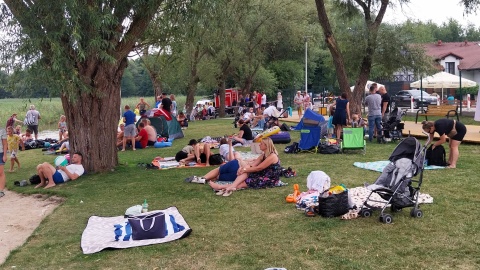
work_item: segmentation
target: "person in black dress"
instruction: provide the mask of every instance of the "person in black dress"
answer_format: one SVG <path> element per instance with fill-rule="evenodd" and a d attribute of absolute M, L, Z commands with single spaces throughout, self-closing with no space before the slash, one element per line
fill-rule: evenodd
<path fill-rule="evenodd" d="M 332 124 L 336 127 L 336 138 L 340 140 L 341 136 L 343 130 L 343 127 L 347 125 L 347 118 L 349 124 L 351 117 L 350 119 L 349 100 L 348 102 L 346 93 L 342 93 L 340 98 L 339 98 L 334 102 L 333 106 L 335 106 L 335 112 L 333 118 Z"/>
<path fill-rule="evenodd" d="M 445 118 L 434 121 L 422 121 L 422 128 L 425 132 L 429 134 L 430 140 L 432 140 L 435 132 L 437 132 L 440 136 L 439 140 L 432 144 L 432 150 L 437 146 L 442 144 L 446 142 L 446 138 L 449 137 L 449 157 L 447 162 L 449 163 L 448 168 L 456 168 L 457 161 L 459 157 L 459 146 L 463 139 L 466 134 L 467 130 L 465 125 L 455 120 Z"/>

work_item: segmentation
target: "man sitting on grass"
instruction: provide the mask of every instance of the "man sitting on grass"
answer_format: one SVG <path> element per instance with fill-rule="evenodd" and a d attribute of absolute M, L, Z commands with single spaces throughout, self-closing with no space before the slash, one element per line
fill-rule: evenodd
<path fill-rule="evenodd" d="M 84 168 L 82 164 L 83 157 L 80 152 L 75 152 L 71 159 L 71 164 L 66 166 L 60 166 L 56 169 L 50 164 L 46 162 L 38 165 L 37 168 L 37 172 L 41 180 L 40 184 L 38 184 L 35 188 L 43 187 L 46 189 L 62 183 L 66 182 L 70 180 L 75 180 L 79 177 L 84 174 Z"/>

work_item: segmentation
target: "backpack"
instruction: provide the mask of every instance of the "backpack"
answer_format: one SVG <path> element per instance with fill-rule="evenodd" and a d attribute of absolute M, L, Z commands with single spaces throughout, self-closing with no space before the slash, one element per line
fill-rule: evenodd
<path fill-rule="evenodd" d="M 280 126 L 280 130 L 283 131 L 290 131 L 290 128 L 284 123 Z"/>
<path fill-rule="evenodd" d="M 287 153 L 295 153 L 299 152 L 298 143 L 299 142 L 294 142 L 293 144 L 286 146 L 284 152 Z"/>
<path fill-rule="evenodd" d="M 322 154 L 336 154 L 340 153 L 340 149 L 338 145 L 334 145 L 320 144 L 319 147 L 319 153 Z"/>
<path fill-rule="evenodd" d="M 209 157 L 209 161 L 210 165 L 219 165 L 223 164 L 224 161 L 223 160 L 222 156 L 219 154 L 214 154 Z"/>
<path fill-rule="evenodd" d="M 432 145 L 429 145 L 431 146 L 427 149 L 426 154 L 427 165 L 446 166 L 447 166 L 446 157 L 446 153 L 444 147 L 441 145 L 436 146 L 432 151 Z"/>

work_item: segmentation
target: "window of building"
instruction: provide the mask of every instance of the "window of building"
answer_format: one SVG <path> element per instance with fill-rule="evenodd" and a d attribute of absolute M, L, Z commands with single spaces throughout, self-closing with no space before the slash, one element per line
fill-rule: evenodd
<path fill-rule="evenodd" d="M 445 62 L 445 72 L 452 74 L 455 74 L 455 62 Z"/>

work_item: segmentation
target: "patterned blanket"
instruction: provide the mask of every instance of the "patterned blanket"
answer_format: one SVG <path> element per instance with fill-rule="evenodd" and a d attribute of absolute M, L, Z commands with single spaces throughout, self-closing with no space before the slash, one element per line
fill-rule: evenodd
<path fill-rule="evenodd" d="M 354 162 L 354 166 L 364 169 L 371 170 L 379 172 L 383 172 L 383 169 L 391 162 L 387 160 L 385 161 L 365 162 L 366 163 L 360 162 Z M 439 169 L 443 169 L 446 167 L 439 166 L 429 165 L 431 166 L 427 166 L 423 169 L 430 170 Z"/>
<path fill-rule="evenodd" d="M 124 216 L 110 217 L 91 216 L 88 221 L 87 225 L 82 235 L 81 242 L 81 247 L 84 254 L 90 254 L 95 253 L 107 248 L 126 248 L 163 243 L 180 239 L 188 236 L 192 231 L 182 216 L 178 211 L 176 207 L 171 207 L 163 210 L 152 211 L 148 213 L 161 212 L 165 213 L 166 218 L 165 220 L 167 231 L 167 236 L 159 239 L 139 240 L 136 241 L 131 238 L 131 230 L 127 220 Z"/>

